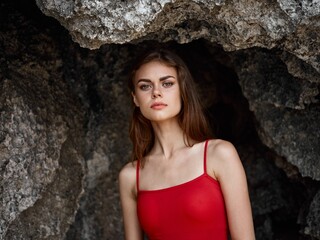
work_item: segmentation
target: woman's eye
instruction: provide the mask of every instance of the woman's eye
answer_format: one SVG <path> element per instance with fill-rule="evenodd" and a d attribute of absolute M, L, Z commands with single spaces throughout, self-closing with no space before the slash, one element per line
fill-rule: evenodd
<path fill-rule="evenodd" d="M 172 86 L 174 83 L 172 82 L 164 82 L 163 85 L 163 87 L 167 88 Z"/>
<path fill-rule="evenodd" d="M 140 87 L 140 89 L 145 91 L 146 90 L 150 89 L 152 87 L 150 85 L 144 84 L 142 85 L 140 85 L 139 89 Z"/>

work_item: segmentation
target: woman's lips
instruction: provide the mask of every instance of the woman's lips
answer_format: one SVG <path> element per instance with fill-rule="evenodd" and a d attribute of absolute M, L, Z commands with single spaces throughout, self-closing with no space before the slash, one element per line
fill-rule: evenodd
<path fill-rule="evenodd" d="M 167 104 L 160 102 L 156 102 L 152 104 L 151 107 L 151 108 L 156 110 L 160 110 L 166 107 L 167 105 Z"/>

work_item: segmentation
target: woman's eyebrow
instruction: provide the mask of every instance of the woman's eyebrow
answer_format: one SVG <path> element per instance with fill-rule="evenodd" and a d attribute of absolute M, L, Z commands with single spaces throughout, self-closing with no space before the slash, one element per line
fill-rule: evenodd
<path fill-rule="evenodd" d="M 166 75 L 168 76 L 164 76 L 159 79 L 161 81 L 163 81 L 169 78 L 174 78 L 175 80 L 175 77 L 170 75 Z M 143 79 L 139 79 L 137 82 L 137 83 L 144 82 L 151 82 L 151 80 L 150 79 L 146 79 L 142 78 Z"/>
<path fill-rule="evenodd" d="M 139 79 L 137 82 L 137 83 L 142 82 L 151 82 L 151 80 L 147 79 Z"/>
<path fill-rule="evenodd" d="M 170 75 L 169 75 L 162 77 L 158 80 L 162 81 L 165 80 L 169 78 L 174 78 L 175 80 L 175 77 Z"/>

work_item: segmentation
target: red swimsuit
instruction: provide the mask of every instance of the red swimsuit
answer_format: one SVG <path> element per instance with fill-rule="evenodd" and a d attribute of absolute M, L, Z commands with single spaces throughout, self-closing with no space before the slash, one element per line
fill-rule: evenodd
<path fill-rule="evenodd" d="M 190 181 L 171 187 L 163 189 L 146 191 L 147 190 L 139 190 L 139 160 L 137 166 L 137 186 L 138 190 L 137 207 L 137 212 L 140 224 L 143 230 L 150 240 L 227 240 L 227 222 L 224 201 L 220 186 L 218 182 L 206 173 L 206 154 L 208 141 L 206 141 L 204 152 L 204 173 L 198 177 Z"/>

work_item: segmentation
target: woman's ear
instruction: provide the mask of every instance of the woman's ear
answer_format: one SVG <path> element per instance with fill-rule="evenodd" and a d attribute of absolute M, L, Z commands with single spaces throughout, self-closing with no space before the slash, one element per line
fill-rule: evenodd
<path fill-rule="evenodd" d="M 138 103 L 135 95 L 134 92 L 131 92 L 132 98 L 133 96 L 133 101 L 137 108 L 138 106 L 139 108 L 139 104 Z"/>

